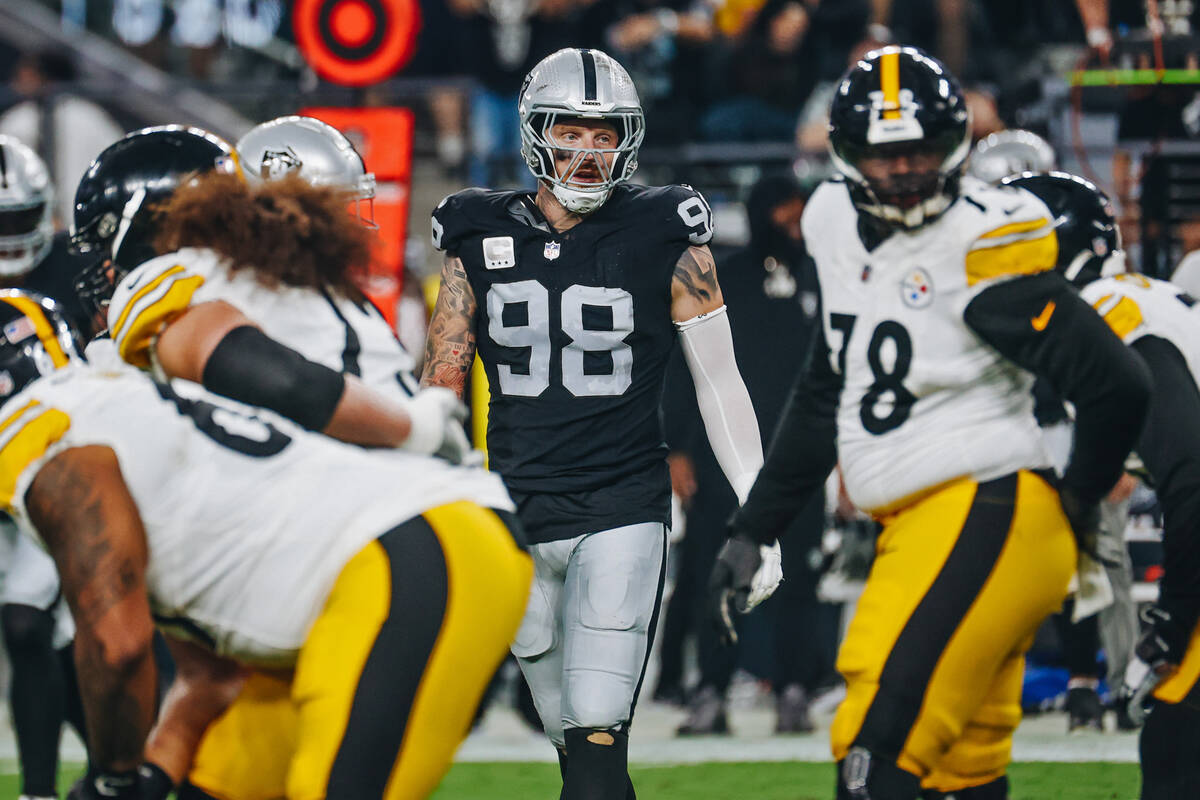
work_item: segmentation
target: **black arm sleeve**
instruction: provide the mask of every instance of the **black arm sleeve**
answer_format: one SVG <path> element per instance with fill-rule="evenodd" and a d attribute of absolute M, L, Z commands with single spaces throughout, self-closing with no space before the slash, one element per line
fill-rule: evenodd
<path fill-rule="evenodd" d="M 733 520 L 733 530 L 765 544 L 778 538 L 810 499 L 814 492 L 820 490 L 837 461 L 836 420 L 842 378 L 832 370 L 822 324 L 818 323 L 807 363 L 798 376 L 771 441 L 764 464 L 746 501 Z"/>
<path fill-rule="evenodd" d="M 1164 574 L 1161 581 L 1159 602 L 1186 631 L 1192 630 L 1200 614 L 1200 392 L 1182 354 L 1170 341 L 1154 336 L 1144 336 L 1132 345 L 1150 367 L 1155 387 L 1146 424 L 1138 441 L 1137 450 L 1154 479 L 1164 518 Z"/>
<path fill-rule="evenodd" d="M 306 359 L 299 353 L 270 338 L 258 327 L 244 325 L 233 329 L 224 337 L 210 355 L 204 367 L 202 381 L 204 387 L 218 394 L 248 404 L 273 410 L 310 430 L 321 431 L 327 426 L 344 391 L 345 379 L 341 373 Z"/>
<path fill-rule="evenodd" d="M 966 307 L 964 322 L 981 338 L 1013 362 L 1047 381 L 1059 395 L 1074 404 L 1076 413 L 1073 451 L 1061 483 L 1087 504 L 1098 502 L 1113 486 L 1123 470 L 1124 461 L 1141 430 L 1149 400 L 1151 381 L 1146 364 L 1113 333 L 1101 317 L 1077 295 L 1057 272 L 1048 272 L 1017 278 L 985 289 Z"/>

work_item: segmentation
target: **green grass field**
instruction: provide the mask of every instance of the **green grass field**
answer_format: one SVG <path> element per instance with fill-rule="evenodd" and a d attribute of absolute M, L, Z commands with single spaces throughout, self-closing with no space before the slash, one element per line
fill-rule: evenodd
<path fill-rule="evenodd" d="M 832 797 L 833 765 L 792 762 L 709 764 L 667 767 L 641 767 L 631 770 L 641 800 L 828 800 Z M 1010 800 L 1135 800 L 1139 790 L 1137 765 L 1104 763 L 1036 763 L 1016 763 L 1010 771 L 1013 788 Z M 559 787 L 557 766 L 547 764 L 456 764 L 433 800 L 554 800 Z M 16 775 L 0 775 L 0 800 L 17 800 L 19 787 Z M 78 773 L 78 767 L 63 770 L 62 792 Z"/>

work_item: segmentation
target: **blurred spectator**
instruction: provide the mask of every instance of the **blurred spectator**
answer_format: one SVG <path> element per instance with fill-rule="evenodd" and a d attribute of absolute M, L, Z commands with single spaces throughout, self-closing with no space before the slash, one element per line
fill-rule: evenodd
<path fill-rule="evenodd" d="M 802 243 L 799 221 L 809 192 L 788 175 L 764 177 L 753 187 L 747 205 L 751 234 L 750 245 L 718 260 L 722 290 L 728 307 L 739 368 L 754 404 L 764 442 L 768 442 L 782 411 L 793 378 L 779 368 L 780 356 L 803 359 L 816 318 L 815 271 Z M 679 731 L 681 735 L 725 732 L 725 697 L 739 654 L 736 650 L 721 647 L 703 609 L 707 576 L 727 533 L 726 524 L 737 503 L 701 433 L 692 436 L 683 435 L 674 443 L 673 474 L 677 488 L 691 496 L 685 537 L 681 544 L 681 569 L 667 615 L 691 614 L 695 621 L 702 680 L 689 705 L 689 716 Z M 817 496 L 781 539 L 786 581 L 766 606 L 775 621 L 773 681 L 777 698 L 777 726 L 781 732 L 811 731 L 807 710 L 808 695 L 831 674 L 836 624 L 828 625 L 829 637 L 821 637 L 823 606 L 816 601 L 815 548 L 824 526 L 824 498 Z M 685 399 L 694 398 L 684 368 L 673 373 L 668 385 L 667 407 L 685 420 L 699 419 L 696 412 L 684 413 Z M 677 688 L 660 683 L 658 696 L 674 695 Z M 663 678 L 678 680 L 677 670 L 668 669 Z M 836 611 L 823 615 L 835 620 Z"/>
<path fill-rule="evenodd" d="M 22 54 L 8 83 L 18 101 L 0 115 L 0 133 L 13 136 L 33 147 L 49 166 L 54 184 L 62 188 L 57 198 L 56 216 L 59 227 L 65 226 L 71 219 L 75 187 L 95 156 L 104 148 L 124 135 L 125 131 L 104 108 L 92 101 L 71 92 L 70 85 L 78 79 L 76 65 L 66 52 L 42 51 Z"/>
<path fill-rule="evenodd" d="M 864 0 L 767 0 L 741 36 L 731 42 L 724 71 L 728 76 L 725 97 L 714 104 L 701 119 L 701 135 L 707 141 L 790 141 L 795 134 L 797 119 L 806 100 L 820 81 L 833 79 L 843 70 L 847 52 L 861 39 L 870 15 L 870 3 Z"/>
<path fill-rule="evenodd" d="M 501 186 L 526 183 L 531 179 L 519 158 L 520 140 L 517 113 L 518 94 L 525 75 L 543 57 L 564 47 L 575 46 L 579 37 L 573 0 L 447 0 L 447 5 L 457 18 L 451 42 L 454 72 L 474 76 L 482 84 L 469 99 L 469 134 L 470 146 L 469 181 L 475 185 Z"/>
<path fill-rule="evenodd" d="M 581 0 L 582 12 L 579 23 L 582 45 L 606 50 L 627 67 L 637 87 L 647 118 L 646 138 L 649 144 L 669 145 L 691 138 L 696 107 L 706 101 L 709 47 L 715 35 L 712 8 L 705 0 Z"/>

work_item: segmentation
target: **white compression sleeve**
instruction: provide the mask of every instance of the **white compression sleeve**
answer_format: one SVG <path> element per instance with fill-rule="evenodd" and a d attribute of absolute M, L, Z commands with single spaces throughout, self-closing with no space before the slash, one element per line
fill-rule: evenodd
<path fill-rule="evenodd" d="M 744 503 L 757 474 L 763 463 L 763 454 L 758 425 L 752 404 L 736 363 L 730 326 L 725 305 L 715 310 L 676 324 L 686 361 L 695 385 L 698 404 L 710 444 L 720 466 L 737 496 L 740 503 Z"/>

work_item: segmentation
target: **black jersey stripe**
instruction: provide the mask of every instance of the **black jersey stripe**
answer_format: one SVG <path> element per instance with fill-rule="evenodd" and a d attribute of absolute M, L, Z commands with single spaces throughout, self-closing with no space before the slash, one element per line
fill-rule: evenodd
<path fill-rule="evenodd" d="M 345 333 L 345 343 L 342 355 L 343 373 L 361 377 L 361 371 L 358 358 L 362 348 L 356 331 L 338 307 L 336 303 L 325 288 L 321 288 L 321 292 L 333 311 L 344 327 Z"/>
<path fill-rule="evenodd" d="M 0 187 L 7 189 L 9 188 L 6 147 L 2 145 L 0 145 Z"/>
<path fill-rule="evenodd" d="M 597 98 L 597 79 L 595 59 L 592 53 L 589 49 L 581 49 L 581 54 L 584 76 L 584 101 L 595 101 Z"/>
<path fill-rule="evenodd" d="M 1014 473 L 978 485 L 974 499 L 960 533 L 941 570 L 911 616 L 895 642 L 881 672 L 878 691 L 867 712 L 854 743 L 874 753 L 893 758 L 899 755 L 919 714 L 930 679 L 944 650 L 989 577 L 1006 543 L 1015 512 L 1018 476 Z"/>

